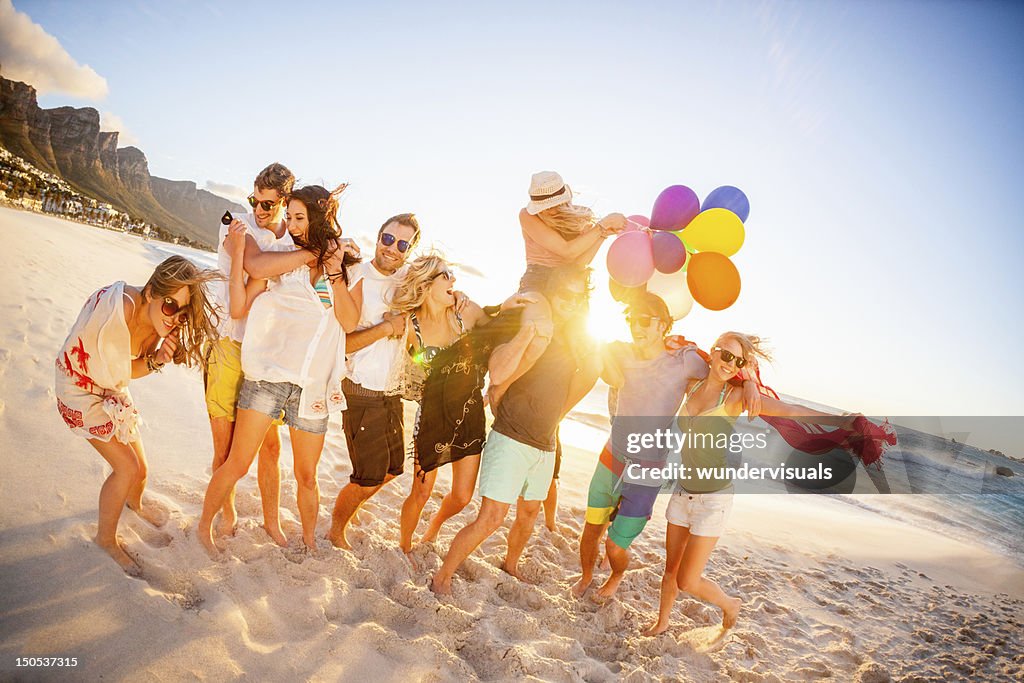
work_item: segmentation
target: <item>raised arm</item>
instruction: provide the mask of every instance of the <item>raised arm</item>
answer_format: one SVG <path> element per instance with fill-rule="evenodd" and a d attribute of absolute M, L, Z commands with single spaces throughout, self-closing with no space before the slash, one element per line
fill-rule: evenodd
<path fill-rule="evenodd" d="M 778 417 L 784 417 L 799 422 L 823 425 L 830 425 L 848 429 L 852 428 L 854 422 L 860 414 L 834 415 L 818 411 L 802 405 L 789 403 L 768 397 L 762 397 L 761 414 Z"/>
<path fill-rule="evenodd" d="M 344 246 L 336 250 L 327 260 L 325 264 L 326 276 L 331 284 L 334 297 L 334 313 L 336 319 L 346 333 L 346 335 L 351 333 L 356 329 L 361 315 L 362 293 L 362 281 L 357 283 L 358 297 L 348 287 L 343 276 L 343 260 L 348 248 Z"/>
<path fill-rule="evenodd" d="M 285 252 L 265 252 L 261 250 L 253 237 L 247 233 L 245 242 L 244 267 L 250 277 L 265 279 L 278 276 L 291 271 L 317 258 L 312 253 L 304 249 Z"/>
<path fill-rule="evenodd" d="M 516 373 L 523 361 L 523 357 L 536 335 L 536 327 L 531 321 L 523 324 L 519 331 L 511 340 L 495 347 L 489 359 L 488 368 L 491 386 L 505 385 Z"/>
<path fill-rule="evenodd" d="M 545 224 L 538 218 L 522 209 L 519 216 L 522 228 L 532 239 L 548 250 L 567 260 L 574 262 L 588 252 L 596 253 L 595 245 L 599 247 L 605 236 L 602 229 L 596 225 L 580 234 L 576 239 L 566 240 L 554 230 Z"/>

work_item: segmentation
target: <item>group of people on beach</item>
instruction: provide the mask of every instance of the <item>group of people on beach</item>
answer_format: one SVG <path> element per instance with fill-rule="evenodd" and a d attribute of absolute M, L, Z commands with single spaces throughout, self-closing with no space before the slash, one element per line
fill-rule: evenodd
<path fill-rule="evenodd" d="M 598 345 L 586 334 L 591 262 L 604 240 L 626 229 L 622 213 L 599 217 L 574 201 L 570 188 L 556 172 L 534 174 L 528 202 L 519 215 L 527 266 L 518 290 L 498 305 L 480 306 L 455 289 L 453 266 L 438 252 L 412 257 L 422 236 L 413 213 L 394 214 L 381 223 L 372 257 L 364 260 L 357 245 L 343 235 L 336 215 L 345 184 L 331 190 L 315 184 L 296 189 L 291 171 L 275 162 L 256 175 L 248 215 L 226 216 L 220 231 L 217 269 L 203 270 L 181 255 L 163 261 L 143 286 L 116 282 L 91 294 L 57 357 L 57 407 L 71 431 L 87 439 L 113 469 L 100 490 L 97 544 L 130 574 L 141 570 L 117 538 L 117 525 L 125 504 L 152 525 L 163 525 L 167 512 L 143 500 L 148 467 L 128 383 L 173 362 L 202 368 L 214 453 L 196 537 L 212 556 L 220 553 L 216 539 L 235 533 L 234 489 L 256 458 L 265 532 L 281 547 L 289 544 L 280 521 L 280 425 L 289 426 L 303 545 L 315 550 L 320 498 L 317 469 L 332 414 L 339 412 L 353 472 L 335 499 L 328 539 L 337 548 L 350 549 L 347 530 L 363 504 L 404 471 L 407 460 L 403 399 L 419 403 L 411 439 L 414 477 L 399 514 L 399 547 L 409 554 L 439 469 L 450 464 L 453 484 L 419 540 L 433 542 L 443 524 L 467 506 L 478 484 L 481 501 L 476 517 L 456 534 L 429 587 L 447 595 L 458 567 L 501 526 L 515 504 L 503 570 L 519 579 L 519 562 L 543 505 L 552 531 L 560 455 L 558 424 L 601 378 L 611 387 L 612 429 L 590 483 L 584 529 L 579 544 L 581 575 L 571 592 L 581 598 L 590 587 L 602 540 L 612 572 L 597 594 L 613 596 L 629 564 L 629 548 L 650 519 L 660 485 L 623 476 L 628 462 L 655 469 L 671 454 L 651 447 L 638 454 L 626 444 L 629 419 L 655 415 L 664 425 L 716 417 L 727 431 L 743 411 L 851 429 L 857 415 L 830 415 L 763 396 L 752 368 L 766 354 L 758 337 L 727 331 L 706 353 L 670 331 L 674 322 L 664 301 L 650 292 L 635 293 L 625 305 L 632 341 Z M 680 589 L 721 608 L 725 628 L 735 622 L 741 603 L 704 575 L 704 568 L 726 524 L 734 493 L 730 480 L 676 482 L 667 511 L 666 557 L 660 612 L 648 635 L 663 632 Z M 683 466 L 725 465 L 724 450 L 689 448 L 681 452 Z M 487 429 L 485 407 L 494 415 Z"/>

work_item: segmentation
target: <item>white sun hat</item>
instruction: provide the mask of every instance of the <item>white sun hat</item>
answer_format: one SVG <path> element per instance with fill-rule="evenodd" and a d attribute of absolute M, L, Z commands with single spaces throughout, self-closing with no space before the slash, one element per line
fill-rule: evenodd
<path fill-rule="evenodd" d="M 570 188 L 565 184 L 562 178 L 557 172 L 549 171 L 542 171 L 532 175 L 529 191 L 530 199 L 526 209 L 529 214 L 536 215 L 542 211 L 572 201 L 572 194 Z"/>

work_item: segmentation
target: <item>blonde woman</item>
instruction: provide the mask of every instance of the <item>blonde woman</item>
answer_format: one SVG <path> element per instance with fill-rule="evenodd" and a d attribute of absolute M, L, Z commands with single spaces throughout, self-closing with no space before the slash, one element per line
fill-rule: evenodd
<path fill-rule="evenodd" d="M 727 595 L 717 583 L 703 575 L 706 564 L 725 527 L 733 502 L 733 487 L 730 480 L 703 480 L 695 477 L 678 482 L 667 508 L 666 565 L 661 585 L 661 599 L 657 622 L 645 631 L 643 635 L 658 635 L 667 629 L 672 606 L 680 590 L 719 607 L 723 613 L 723 628 L 731 628 L 735 623 L 741 604 L 739 597 Z M 726 332 L 718 338 L 711 350 L 710 368 L 706 379 L 690 381 L 679 415 L 680 430 L 703 434 L 732 431 L 732 426 L 743 409 L 743 392 L 728 382 L 738 371 L 755 364 L 758 358 L 768 359 L 761 340 L 755 336 L 734 332 Z M 856 414 L 836 416 L 762 395 L 760 415 L 784 417 L 795 421 L 851 429 L 863 416 Z M 685 447 L 681 452 L 683 466 L 694 472 L 699 468 L 724 468 L 728 465 L 726 449 Z"/>
<path fill-rule="evenodd" d="M 476 482 L 485 434 L 485 418 L 481 393 L 492 343 L 488 343 L 484 335 L 466 335 L 470 330 L 490 322 L 491 317 L 473 301 L 459 302 L 454 286 L 456 277 L 448 263 L 439 254 L 423 255 L 410 263 L 405 277 L 394 293 L 390 306 L 397 312 L 408 314 L 405 339 L 408 352 L 405 398 L 419 402 L 413 440 L 415 474 L 410 493 L 402 506 L 400 544 L 403 552 L 410 552 L 416 527 L 423 509 L 433 489 L 439 466 L 451 463 L 453 486 L 431 519 L 423 540 L 428 543 L 434 540 L 444 522 L 464 509 L 471 499 Z M 533 300 L 528 297 L 515 295 L 501 306 L 486 309 L 493 313 L 520 306 Z"/>
<path fill-rule="evenodd" d="M 210 281 L 223 278 L 215 270 L 201 270 L 182 256 L 172 256 L 160 264 L 144 286 L 132 286 L 120 281 L 94 292 L 88 299 L 57 356 L 55 386 L 58 411 L 73 433 L 83 437 L 113 468 L 100 491 L 97 542 L 127 573 L 138 574 L 140 567 L 119 542 L 116 532 L 121 512 L 125 505 L 154 525 L 161 526 L 166 518 L 166 512 L 142 501 L 148 470 L 143 444 L 138 431 L 139 414 L 127 388 L 130 380 L 160 371 L 167 362 L 204 366 L 202 347 L 216 341 L 218 318 L 205 287 Z"/>

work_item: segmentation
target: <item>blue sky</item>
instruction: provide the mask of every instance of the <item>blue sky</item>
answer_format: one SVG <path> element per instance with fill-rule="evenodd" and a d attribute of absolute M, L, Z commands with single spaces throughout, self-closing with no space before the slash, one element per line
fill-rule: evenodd
<path fill-rule="evenodd" d="M 41 96 L 43 106 L 88 105 L 117 117 L 145 152 L 155 175 L 244 187 L 268 161 L 283 160 L 303 181 L 353 182 L 342 211 L 342 224 L 353 233 L 372 232 L 387 215 L 411 209 L 421 216 L 427 239 L 488 274 L 469 293 L 489 302 L 512 290 L 524 265 L 516 216 L 532 171 L 556 169 L 600 212 L 647 213 L 661 188 L 681 182 L 704 196 L 719 184 L 739 185 L 752 200 L 746 243 L 735 259 L 744 288 L 735 306 L 719 314 L 696 308 L 676 329 L 706 344 L 726 328 L 767 335 L 776 353 L 770 381 L 786 392 L 873 415 L 1024 414 L 1024 372 L 1014 356 L 1024 328 L 1021 217 L 1014 200 L 1024 179 L 1024 5 L 1009 3 L 957 2 L 839 3 L 596 3 L 440 4 L 76 3 L 18 1 L 14 5 L 55 38 L 71 57 L 106 80 L 107 93 L 83 97 L 63 88 Z"/>

